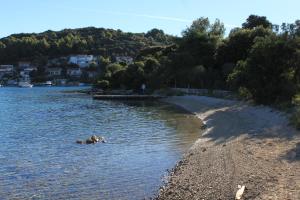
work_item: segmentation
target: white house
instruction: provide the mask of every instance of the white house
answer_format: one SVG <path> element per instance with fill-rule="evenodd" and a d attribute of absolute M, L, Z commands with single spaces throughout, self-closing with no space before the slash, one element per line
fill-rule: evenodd
<path fill-rule="evenodd" d="M 36 71 L 38 69 L 35 67 L 27 67 L 29 68 L 25 68 L 20 71 L 20 75 L 23 76 L 29 76 L 32 71 Z"/>
<path fill-rule="evenodd" d="M 48 75 L 52 77 L 55 76 L 61 76 L 62 74 L 62 68 L 58 67 L 52 67 L 47 69 Z"/>
<path fill-rule="evenodd" d="M 27 82 L 31 82 L 30 75 L 30 74 L 32 71 L 36 71 L 38 69 L 35 67 L 26 66 L 26 68 L 22 68 L 21 72 L 20 70 L 21 81 Z"/>
<path fill-rule="evenodd" d="M 36 67 L 32 67 L 31 62 L 25 61 L 20 61 L 19 63 L 18 61 L 18 65 L 20 72 L 20 80 L 25 82 L 29 82 L 31 81 L 30 78 L 30 73 L 35 70 L 37 70 L 37 68 Z"/>
<path fill-rule="evenodd" d="M 77 55 L 73 56 L 70 56 L 69 60 L 69 64 L 75 64 L 82 68 L 88 67 L 94 59 L 94 56 L 92 55 Z"/>
<path fill-rule="evenodd" d="M 71 67 L 73 68 L 68 68 L 67 71 L 67 75 L 73 77 L 79 78 L 82 74 L 82 70 L 78 67 L 77 68 L 75 67 Z"/>
<path fill-rule="evenodd" d="M 23 75 L 22 77 L 21 75 L 20 81 L 23 82 L 31 82 L 31 79 L 29 75 Z"/>

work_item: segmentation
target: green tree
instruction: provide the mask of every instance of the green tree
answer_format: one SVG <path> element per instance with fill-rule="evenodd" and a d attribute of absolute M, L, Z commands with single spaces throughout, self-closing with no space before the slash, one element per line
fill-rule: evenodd
<path fill-rule="evenodd" d="M 124 66 L 117 63 L 114 63 L 107 65 L 105 71 L 105 75 L 103 75 L 107 78 L 109 78 L 119 71 L 123 70 L 124 68 Z"/>
<path fill-rule="evenodd" d="M 155 28 L 149 31 L 145 34 L 145 37 L 150 37 L 156 41 L 157 41 L 161 42 L 166 41 L 168 40 L 166 35 L 165 34 L 163 30 L 160 30 Z"/>
<path fill-rule="evenodd" d="M 251 94 L 257 103 L 270 104 L 280 102 L 290 102 L 297 90 L 296 78 L 297 60 L 295 56 L 299 50 L 295 45 L 293 41 L 288 41 L 283 37 L 279 37 L 274 34 L 266 37 L 257 37 L 247 59 L 239 62 L 233 73 L 229 77 L 229 81 L 237 86 L 246 88 Z"/>
<path fill-rule="evenodd" d="M 223 36 L 225 32 L 225 27 L 223 23 L 218 19 L 217 18 L 213 24 L 211 24 L 208 18 L 207 18 L 202 17 L 194 21 L 193 22 L 191 26 L 182 32 L 183 37 L 187 37 L 199 34 L 199 33 L 204 34 L 209 34 L 214 36 L 223 37 Z"/>
<path fill-rule="evenodd" d="M 231 63 L 236 64 L 238 61 L 246 59 L 257 36 L 258 37 L 264 37 L 270 35 L 274 34 L 273 33 L 271 29 L 266 29 L 261 26 L 254 29 L 234 29 L 229 35 L 229 37 L 224 40 L 219 46 L 217 52 L 217 60 L 218 66 L 221 66 L 227 63 Z"/>
<path fill-rule="evenodd" d="M 97 81 L 95 85 L 96 88 L 103 89 L 104 90 L 108 89 L 110 85 L 109 81 L 105 80 L 99 80 L 101 81 Z"/>
<path fill-rule="evenodd" d="M 252 29 L 257 27 L 262 26 L 265 28 L 270 28 L 271 30 L 272 26 L 272 23 L 264 16 L 250 15 L 247 19 L 245 23 L 242 24 L 242 27 L 246 29 Z"/>

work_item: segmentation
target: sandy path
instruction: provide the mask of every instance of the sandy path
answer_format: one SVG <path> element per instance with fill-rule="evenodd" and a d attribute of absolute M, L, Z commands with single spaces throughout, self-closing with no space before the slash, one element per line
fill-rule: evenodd
<path fill-rule="evenodd" d="M 161 189 L 158 199 L 181 199 L 185 200 L 200 199 L 210 199 L 214 200 L 221 199 L 227 200 L 234 199 L 238 185 L 245 185 L 246 189 L 243 199 L 263 199 L 282 200 L 287 199 L 296 200 L 300 199 L 300 134 L 290 126 L 286 116 L 282 113 L 275 111 L 270 108 L 261 106 L 251 106 L 241 102 L 208 97 L 192 96 L 184 96 L 180 97 L 169 97 L 165 101 L 182 107 L 191 112 L 195 113 L 207 126 L 207 130 L 184 157 L 184 159 L 176 166 L 171 174 L 169 182 L 166 187 Z"/>

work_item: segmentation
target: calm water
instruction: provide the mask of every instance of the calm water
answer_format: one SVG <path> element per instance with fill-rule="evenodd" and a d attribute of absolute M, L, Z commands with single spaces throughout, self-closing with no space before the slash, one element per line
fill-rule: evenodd
<path fill-rule="evenodd" d="M 131 102 L 124 103 L 120 102 L 94 101 L 88 95 L 62 93 L 62 90 L 71 90 L 75 88 L 53 88 L 34 88 L 30 89 L 14 88 L 0 88 L 0 199 L 140 199 L 153 196 L 157 191 L 162 182 L 162 177 L 166 174 L 166 170 L 172 168 L 182 155 L 200 135 L 200 122 L 192 116 L 163 103 Z M 87 138 L 94 134 L 104 136 L 109 143 L 92 145 L 80 145 L 75 143 L 76 140 Z"/>

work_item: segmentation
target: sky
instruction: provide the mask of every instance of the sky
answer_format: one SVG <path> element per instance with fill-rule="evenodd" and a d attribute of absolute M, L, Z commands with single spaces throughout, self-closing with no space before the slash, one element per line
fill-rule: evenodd
<path fill-rule="evenodd" d="M 293 22 L 297 19 L 300 19 L 300 0 L 207 0 L 107 0 L 0 0 L 0 38 L 16 33 L 36 33 L 51 30 L 57 31 L 67 28 L 79 28 L 91 26 L 98 27 L 118 29 L 128 32 L 146 32 L 153 28 L 159 28 L 172 35 L 180 35 L 183 30 L 190 26 L 193 20 L 202 17 L 208 17 L 212 22 L 218 17 L 225 25 L 227 32 L 234 27 L 239 27 L 247 18 L 251 14 L 261 15 L 266 16 L 272 23 L 279 24 L 283 22 Z"/>

